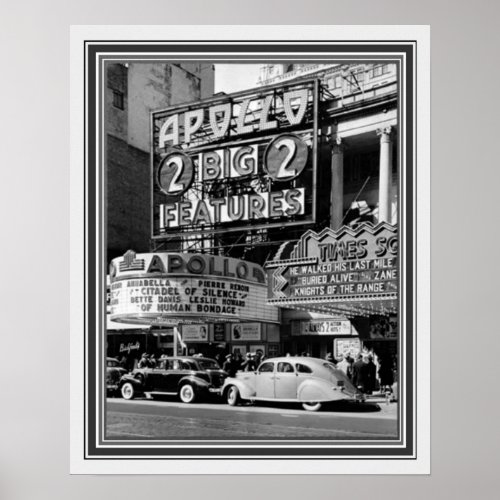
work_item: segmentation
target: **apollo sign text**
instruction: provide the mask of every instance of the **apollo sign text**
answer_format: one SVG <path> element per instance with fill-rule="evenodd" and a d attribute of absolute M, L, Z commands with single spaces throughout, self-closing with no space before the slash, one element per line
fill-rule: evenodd
<path fill-rule="evenodd" d="M 153 114 L 153 140 L 152 193 L 153 237 L 173 236 L 196 232 L 212 232 L 296 224 L 313 221 L 315 216 L 315 194 L 312 188 L 316 176 L 317 134 L 317 82 L 312 81 L 259 92 L 253 91 L 199 102 L 196 107 L 180 106 Z"/>

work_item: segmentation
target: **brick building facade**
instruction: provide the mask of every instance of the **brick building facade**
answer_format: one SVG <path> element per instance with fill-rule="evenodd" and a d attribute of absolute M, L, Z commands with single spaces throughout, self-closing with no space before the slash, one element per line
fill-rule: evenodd
<path fill-rule="evenodd" d="M 116 63 L 108 63 L 106 70 L 107 78 L 105 96 L 106 191 L 107 261 L 122 254 L 131 247 L 138 252 L 148 252 L 150 245 L 150 111 L 185 102 L 194 101 L 214 95 L 214 68 L 212 64 Z"/>

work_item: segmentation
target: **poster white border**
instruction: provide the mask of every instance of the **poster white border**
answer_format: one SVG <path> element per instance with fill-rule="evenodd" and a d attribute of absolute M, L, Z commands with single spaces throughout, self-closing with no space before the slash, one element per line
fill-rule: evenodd
<path fill-rule="evenodd" d="M 227 474 L 425 474 L 430 472 L 430 79 L 429 28 L 425 26 L 76 26 L 71 30 L 71 166 L 70 185 L 71 207 L 71 350 L 70 354 L 71 378 L 70 414 L 71 422 L 71 473 L 89 474 L 104 473 L 117 474 L 131 473 L 144 474 L 219 474 L 222 469 Z M 418 46 L 416 54 L 418 101 L 416 128 L 416 155 L 418 159 L 418 174 L 415 178 L 418 194 L 418 208 L 415 204 L 416 224 L 417 291 L 415 298 L 416 321 L 419 333 L 416 354 L 418 381 L 416 388 L 416 430 L 415 434 L 417 455 L 413 460 L 392 459 L 341 460 L 216 460 L 184 461 L 175 459 L 118 461 L 113 459 L 84 460 L 84 414 L 82 389 L 85 383 L 84 348 L 84 294 L 81 271 L 84 267 L 84 203 L 82 187 L 84 183 L 84 155 L 83 132 L 84 128 L 83 103 L 84 58 L 83 45 L 84 40 L 118 41 L 125 40 L 141 43 L 151 40 L 232 40 L 251 41 L 258 38 L 271 41 L 294 40 L 356 41 L 415 40 Z"/>

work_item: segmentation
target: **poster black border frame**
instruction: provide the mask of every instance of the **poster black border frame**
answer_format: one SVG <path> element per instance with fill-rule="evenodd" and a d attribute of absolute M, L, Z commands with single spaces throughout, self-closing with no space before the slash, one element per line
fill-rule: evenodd
<path fill-rule="evenodd" d="M 168 448 L 106 447 L 97 446 L 98 430 L 95 424 L 97 412 L 96 399 L 91 389 L 96 386 L 98 371 L 95 361 L 98 334 L 89 335 L 89 325 L 96 325 L 98 316 L 104 312 L 96 307 L 95 294 L 99 286 L 95 278 L 96 270 L 103 272 L 103 262 L 96 262 L 97 228 L 93 224 L 96 219 L 97 199 L 95 190 L 98 167 L 96 160 L 97 147 L 96 128 L 98 121 L 96 88 L 98 55 L 108 52 L 130 54 L 136 52 L 169 53 L 169 42 L 176 52 L 216 52 L 223 46 L 225 52 L 238 53 L 243 46 L 247 51 L 267 53 L 288 52 L 299 55 L 315 43 L 314 52 L 371 52 L 379 54 L 383 52 L 401 53 L 406 55 L 406 86 L 403 94 L 406 101 L 405 130 L 405 148 L 407 174 L 404 201 L 407 208 L 405 223 L 405 241 L 407 269 L 417 268 L 413 237 L 417 214 L 413 213 L 414 200 L 417 196 L 413 175 L 416 150 L 413 138 L 416 133 L 416 89 L 414 85 L 417 69 L 415 65 L 417 45 L 416 40 L 336 41 L 317 40 L 299 41 L 254 40 L 250 42 L 238 40 L 224 40 L 219 42 L 198 40 L 189 41 L 163 40 L 157 42 L 84 40 L 85 79 L 84 86 L 87 90 L 84 101 L 85 191 L 84 223 L 86 230 L 84 241 L 84 312 L 84 351 L 85 355 L 84 372 L 84 460 L 115 459 L 121 460 L 138 459 L 223 459 L 242 460 L 278 458 L 282 460 L 333 459 L 351 460 L 362 459 L 385 459 L 396 456 L 401 459 L 416 459 L 415 443 L 416 431 L 413 402 L 413 392 L 416 387 L 413 362 L 413 344 L 416 340 L 412 327 L 416 313 L 413 306 L 415 290 L 414 275 L 408 271 L 404 294 L 406 310 L 405 334 L 407 350 L 406 363 L 406 413 L 404 417 L 406 441 L 405 446 L 400 448 L 278 448 L 185 448 L 173 445 Z"/>

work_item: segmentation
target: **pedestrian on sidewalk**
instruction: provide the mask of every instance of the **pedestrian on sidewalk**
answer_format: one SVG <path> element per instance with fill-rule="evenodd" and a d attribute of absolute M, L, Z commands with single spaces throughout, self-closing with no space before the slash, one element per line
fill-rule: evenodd
<path fill-rule="evenodd" d="M 223 365 L 222 368 L 224 371 L 228 373 L 229 377 L 235 377 L 237 369 L 235 360 L 233 359 L 233 355 L 229 353 L 230 354 L 227 354 L 225 358 L 226 360 Z"/>
<path fill-rule="evenodd" d="M 144 368 L 148 368 L 150 366 L 149 363 L 148 355 L 147 353 L 143 353 L 139 362 L 137 366 L 140 369 Z"/>
<path fill-rule="evenodd" d="M 365 374 L 365 392 L 368 394 L 372 394 L 375 389 L 376 381 L 376 366 L 371 355 L 369 355 L 366 364 L 364 368 Z"/>
<path fill-rule="evenodd" d="M 246 372 L 252 372 L 256 370 L 256 364 L 255 359 L 253 353 L 246 353 L 246 360 L 241 364 L 241 368 L 240 369 Z"/>
<path fill-rule="evenodd" d="M 352 378 L 352 359 L 351 357 L 350 359 L 348 354 L 344 354 L 346 355 L 341 355 L 341 360 L 337 363 L 336 367 L 342 371 L 346 375 L 350 378 Z"/>
<path fill-rule="evenodd" d="M 152 368 L 156 368 L 157 364 L 157 361 L 154 353 L 150 355 L 149 362 L 149 367 Z"/>
<path fill-rule="evenodd" d="M 391 359 L 387 357 L 380 360 L 380 367 L 378 371 L 379 379 L 380 377 L 381 392 L 385 392 L 389 391 L 392 392 L 392 386 L 394 382 L 393 369 L 392 364 L 393 364 Z"/>
<path fill-rule="evenodd" d="M 366 363 L 363 361 L 363 357 L 360 352 L 356 357 L 356 361 L 354 363 L 352 367 L 352 381 L 355 387 L 359 389 L 361 392 L 365 392 L 366 378 L 366 372 L 365 367 Z"/>

